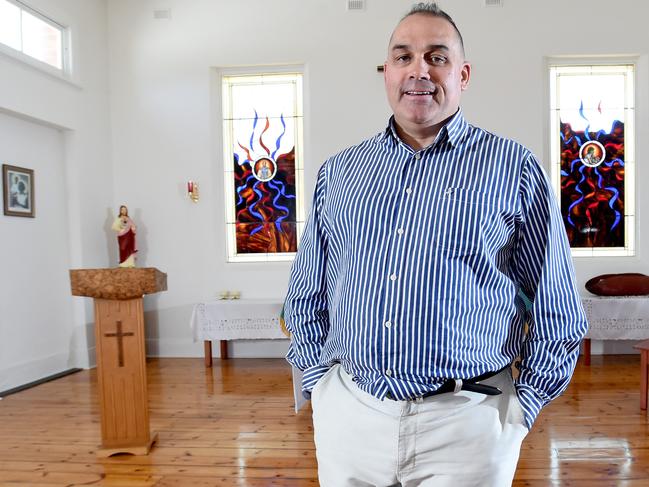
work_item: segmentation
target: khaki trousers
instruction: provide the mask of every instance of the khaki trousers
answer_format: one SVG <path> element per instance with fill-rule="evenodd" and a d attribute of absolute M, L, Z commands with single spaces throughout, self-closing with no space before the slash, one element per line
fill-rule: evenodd
<path fill-rule="evenodd" d="M 501 395 L 491 396 L 465 391 L 437 395 L 411 401 L 379 400 L 359 389 L 341 366 L 336 364 L 317 383 L 312 392 L 313 421 L 320 487 L 391 486 L 415 487 L 511 487 L 522 442 L 528 431 L 524 423 L 523 415 L 514 387 L 510 369 L 482 382 L 503 390 Z"/>

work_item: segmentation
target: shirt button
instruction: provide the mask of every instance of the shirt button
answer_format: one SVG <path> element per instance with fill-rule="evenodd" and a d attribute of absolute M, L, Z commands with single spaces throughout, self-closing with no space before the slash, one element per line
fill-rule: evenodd
<path fill-rule="evenodd" d="M 409 187 L 408 188 L 407 187 L 405 191 L 407 194 L 411 194 L 412 193 L 412 189 Z"/>
<path fill-rule="evenodd" d="M 399 228 L 397 231 L 397 232 L 399 235 L 403 235 L 404 231 L 404 229 L 403 228 Z"/>
<path fill-rule="evenodd" d="M 393 275 L 389 275 L 391 276 L 389 277 L 391 281 L 395 281 L 397 279 L 397 275 L 395 274 L 391 274 Z"/>
<path fill-rule="evenodd" d="M 390 328 L 392 325 L 393 324 L 389 321 L 386 321 L 384 324 L 386 328 Z"/>
<path fill-rule="evenodd" d="M 416 160 L 419 160 L 421 157 L 420 153 L 416 153 L 415 156 L 414 156 Z"/>
<path fill-rule="evenodd" d="M 392 373 L 391 369 L 386 369 L 385 373 L 387 376 L 391 376 L 392 374 Z"/>

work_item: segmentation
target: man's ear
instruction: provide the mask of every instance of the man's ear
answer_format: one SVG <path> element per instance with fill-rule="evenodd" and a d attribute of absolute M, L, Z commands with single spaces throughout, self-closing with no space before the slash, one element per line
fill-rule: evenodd
<path fill-rule="evenodd" d="M 469 63 L 465 62 L 462 67 L 461 76 L 461 87 L 462 91 L 466 90 L 468 86 L 470 78 L 471 72 L 471 66 Z"/>

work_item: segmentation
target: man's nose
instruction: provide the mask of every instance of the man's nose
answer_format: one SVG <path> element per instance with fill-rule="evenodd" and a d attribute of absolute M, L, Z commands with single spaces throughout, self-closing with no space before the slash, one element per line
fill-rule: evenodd
<path fill-rule="evenodd" d="M 424 58 L 418 58 L 412 65 L 412 70 L 410 76 L 411 79 L 422 80 L 430 80 L 429 66 Z"/>

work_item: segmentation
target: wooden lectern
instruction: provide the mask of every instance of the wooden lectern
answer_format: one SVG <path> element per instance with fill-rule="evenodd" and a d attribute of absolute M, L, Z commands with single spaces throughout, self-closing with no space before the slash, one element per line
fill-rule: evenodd
<path fill-rule="evenodd" d="M 70 270 L 72 295 L 93 297 L 95 304 L 95 321 L 96 353 L 101 419 L 102 443 L 97 455 L 104 457 L 119 453 L 130 453 L 136 455 L 147 455 L 158 434 L 151 434 L 149 426 L 148 401 L 146 373 L 143 304 L 143 295 L 167 290 L 166 274 L 154 268 L 116 268 L 112 269 L 90 269 Z"/>

